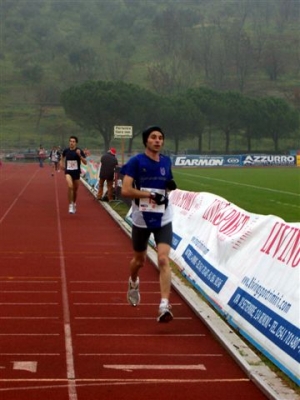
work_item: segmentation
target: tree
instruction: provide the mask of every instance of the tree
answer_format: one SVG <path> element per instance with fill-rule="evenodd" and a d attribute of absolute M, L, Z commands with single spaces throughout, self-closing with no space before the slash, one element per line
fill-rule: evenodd
<path fill-rule="evenodd" d="M 299 112 L 291 107 L 286 101 L 278 98 L 270 97 L 262 99 L 261 105 L 262 105 L 263 116 L 264 126 L 264 133 L 266 137 L 270 137 L 273 141 L 274 145 L 274 151 L 277 152 L 279 151 L 279 140 L 286 138 L 293 132 L 299 129 Z"/>
<path fill-rule="evenodd" d="M 242 105 L 243 97 L 240 93 L 236 92 L 232 92 L 222 92 L 217 94 L 213 100 L 212 109 L 215 116 L 214 124 L 220 131 L 224 133 L 225 153 L 228 154 L 230 147 L 230 141 L 231 133 L 237 131 L 241 128 L 242 124 L 241 120 L 242 110 Z"/>
<path fill-rule="evenodd" d="M 262 104 L 260 99 L 244 97 L 241 106 L 241 119 L 242 127 L 247 144 L 247 151 L 251 153 L 252 145 L 252 139 L 261 137 L 264 129 L 264 116 Z"/>
<path fill-rule="evenodd" d="M 202 115 L 196 107 L 196 106 L 189 97 L 182 95 L 177 95 L 173 96 L 167 96 L 162 98 L 161 101 L 159 121 L 161 121 L 163 126 L 169 131 L 168 138 L 173 139 L 175 150 L 175 154 L 178 154 L 180 141 L 185 140 L 188 136 L 192 137 L 192 133 L 199 133 L 198 128 L 201 127 Z"/>
<path fill-rule="evenodd" d="M 150 112 L 153 111 L 154 103 L 153 99 L 147 91 L 135 85 L 121 82 L 88 81 L 79 86 L 73 86 L 62 93 L 61 102 L 67 115 L 80 126 L 88 130 L 97 131 L 101 134 L 104 141 L 105 150 L 108 150 L 113 136 L 115 125 L 135 125 L 142 129 L 142 124 L 146 122 Z"/>

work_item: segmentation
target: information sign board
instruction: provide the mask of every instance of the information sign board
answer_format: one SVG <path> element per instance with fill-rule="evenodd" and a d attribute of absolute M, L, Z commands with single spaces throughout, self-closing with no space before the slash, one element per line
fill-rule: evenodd
<path fill-rule="evenodd" d="M 114 138 L 132 138 L 132 126 L 114 126 Z"/>

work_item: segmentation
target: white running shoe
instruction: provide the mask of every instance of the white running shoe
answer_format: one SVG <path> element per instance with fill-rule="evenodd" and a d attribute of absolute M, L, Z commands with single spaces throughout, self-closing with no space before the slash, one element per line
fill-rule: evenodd
<path fill-rule="evenodd" d="M 159 306 L 157 322 L 162 323 L 167 323 L 173 320 L 173 315 L 171 311 L 170 312 L 171 306 L 170 304 L 167 305 L 161 305 Z"/>
<path fill-rule="evenodd" d="M 128 303 L 135 307 L 136 306 L 140 303 L 139 283 L 139 278 L 137 278 L 136 282 L 132 282 L 131 278 L 129 278 L 128 288 L 127 297 Z"/>
<path fill-rule="evenodd" d="M 70 205 L 69 203 L 69 213 L 72 214 L 74 213 L 74 207 L 72 202 Z"/>

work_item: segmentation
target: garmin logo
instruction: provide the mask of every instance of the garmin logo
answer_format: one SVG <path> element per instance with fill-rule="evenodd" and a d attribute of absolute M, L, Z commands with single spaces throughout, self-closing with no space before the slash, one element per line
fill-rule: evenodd
<path fill-rule="evenodd" d="M 179 156 L 181 157 L 176 157 L 175 160 L 174 165 L 177 166 L 221 166 L 225 163 L 224 162 L 223 158 L 219 157 L 199 157 L 195 158 L 183 156 Z"/>

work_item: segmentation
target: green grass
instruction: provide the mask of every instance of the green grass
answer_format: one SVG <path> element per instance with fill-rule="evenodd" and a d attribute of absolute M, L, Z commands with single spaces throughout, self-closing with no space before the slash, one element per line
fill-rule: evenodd
<path fill-rule="evenodd" d="M 287 222 L 300 222 L 300 168 L 294 167 L 273 167 L 253 168 L 248 168 L 175 168 L 172 170 L 179 189 L 197 192 L 209 192 L 217 195 L 231 202 L 244 210 L 254 213 L 264 215 L 275 215 L 282 218 Z"/>

